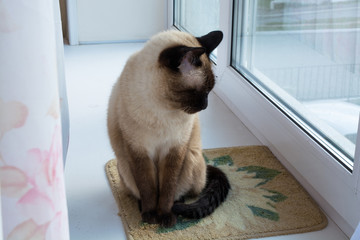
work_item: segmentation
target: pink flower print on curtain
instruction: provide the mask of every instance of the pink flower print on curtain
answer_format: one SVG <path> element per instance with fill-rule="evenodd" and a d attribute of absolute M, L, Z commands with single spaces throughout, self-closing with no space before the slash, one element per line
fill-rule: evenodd
<path fill-rule="evenodd" d="M 0 128 L 0 161 L 1 205 L 2 235 L 0 239 L 13 240 L 31 240 L 35 239 L 54 240 L 69 240 L 69 234 L 67 210 L 64 181 L 61 126 L 59 104 L 56 33 L 62 29 L 56 29 L 54 11 L 60 11 L 55 1 L 42 0 L 32 1 L 22 1 L 0 0 Z"/>
<path fill-rule="evenodd" d="M 40 213 L 36 210 L 42 207 L 48 208 L 53 216 L 58 214 L 56 207 L 60 202 L 65 200 L 64 187 L 59 174 L 62 174 L 62 171 L 58 172 L 60 161 L 62 161 L 62 157 L 60 132 L 58 127 L 55 127 L 52 142 L 49 150 L 42 150 L 38 148 L 30 149 L 28 152 L 28 161 L 35 163 L 27 169 L 27 174 L 28 183 L 33 187 L 28 191 L 19 199 L 18 204 L 19 208 L 26 214 L 31 215 L 36 222 L 46 222 L 48 213 Z"/>
<path fill-rule="evenodd" d="M 3 217 L 6 239 L 57 239 L 56 234 L 62 231 L 67 227 L 67 222 L 66 201 L 63 177 L 61 134 L 59 125 L 54 125 L 52 132 L 51 143 L 48 149 L 32 148 L 26 151 L 26 155 L 25 162 L 17 161 L 7 157 L 1 157 L 0 170 L 0 176 L 2 200 L 3 205 L 9 204 L 12 208 L 2 208 L 3 216 L 16 216 L 24 219 L 15 224 L 8 218 Z M 2 135 L 11 134 L 11 130 L 16 128 L 21 129 L 25 122 L 27 117 L 27 110 L 26 106 L 20 103 L 15 104 L 12 102 L 5 104 L 0 99 L 0 114 L 2 117 L 1 125 Z M 8 223 L 12 225 L 7 235 L 6 227 Z M 45 117 L 49 119 L 54 118 L 52 114 L 52 116 Z M 11 104 L 15 108 L 8 108 Z M 52 121 L 59 121 L 58 117 Z"/>
<path fill-rule="evenodd" d="M 6 104 L 0 99 L 0 109 L 3 114 L 1 115 L 0 122 L 0 140 L 3 135 L 6 132 L 12 129 L 13 128 L 18 128 L 23 126 L 27 117 L 28 113 L 28 110 L 25 105 L 21 103 L 16 101 L 10 102 Z"/>

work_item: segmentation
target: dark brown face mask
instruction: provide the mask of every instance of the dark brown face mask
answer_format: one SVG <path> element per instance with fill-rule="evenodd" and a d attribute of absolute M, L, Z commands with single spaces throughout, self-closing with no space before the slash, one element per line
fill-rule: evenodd
<path fill-rule="evenodd" d="M 175 103 L 181 109 L 190 114 L 198 112 L 207 108 L 208 102 L 208 95 L 215 85 L 215 79 L 211 67 L 211 63 L 209 59 L 210 53 L 221 43 L 224 34 L 220 31 L 213 31 L 201 37 L 196 38 L 201 46 L 201 47 L 184 46 L 184 45 L 173 46 L 163 50 L 160 54 L 158 60 L 160 65 L 168 70 L 170 76 L 173 76 L 169 79 L 183 79 L 188 77 L 187 74 L 194 70 L 202 72 L 202 86 L 194 88 L 191 88 L 182 83 L 181 80 L 175 80 L 168 84 L 171 92 L 168 97 L 169 100 Z M 202 61 L 205 56 L 206 62 Z"/>

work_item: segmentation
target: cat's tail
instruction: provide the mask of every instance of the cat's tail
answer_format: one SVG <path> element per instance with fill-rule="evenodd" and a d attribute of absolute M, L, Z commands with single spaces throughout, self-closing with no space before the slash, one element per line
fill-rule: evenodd
<path fill-rule="evenodd" d="M 199 219 L 209 215 L 225 200 L 231 187 L 227 178 L 225 174 L 219 169 L 210 165 L 207 165 L 207 180 L 206 185 L 204 189 L 196 202 L 190 204 L 180 203 L 179 202 L 175 203 L 172 209 L 172 212 L 177 215 L 181 215 L 187 218 Z"/>

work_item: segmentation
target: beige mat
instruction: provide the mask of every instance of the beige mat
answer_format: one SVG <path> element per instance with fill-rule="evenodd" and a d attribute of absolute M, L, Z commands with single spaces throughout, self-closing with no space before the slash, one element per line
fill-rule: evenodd
<path fill-rule="evenodd" d="M 263 146 L 227 148 L 204 150 L 204 155 L 207 163 L 221 168 L 227 175 L 232 187 L 227 199 L 212 215 L 200 220 L 178 219 L 178 223 L 172 228 L 162 228 L 157 225 L 151 225 L 142 223 L 136 200 L 125 193 L 117 172 L 115 160 L 110 160 L 106 165 L 106 171 L 111 188 L 119 208 L 119 214 L 122 219 L 128 239 L 240 239 L 245 239 L 306 232 L 323 229 L 327 224 L 327 219 L 316 204 L 298 183 L 285 169 L 274 156 L 268 148 Z"/>

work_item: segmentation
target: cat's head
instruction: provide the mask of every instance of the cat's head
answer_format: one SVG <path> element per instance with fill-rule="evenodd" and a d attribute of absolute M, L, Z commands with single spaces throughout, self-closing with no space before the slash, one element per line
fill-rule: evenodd
<path fill-rule="evenodd" d="M 208 102 L 208 94 L 213 89 L 215 82 L 215 78 L 212 69 L 212 64 L 209 58 L 210 53 L 219 45 L 223 37 L 222 31 L 213 31 L 201 37 L 196 38 L 188 34 L 186 35 L 179 35 L 178 38 L 183 36 L 188 39 L 172 45 L 162 50 L 158 58 L 158 62 L 161 70 L 164 74 L 163 83 L 167 88 L 165 97 L 173 108 L 180 109 L 187 113 L 192 114 L 200 111 L 206 109 Z"/>

